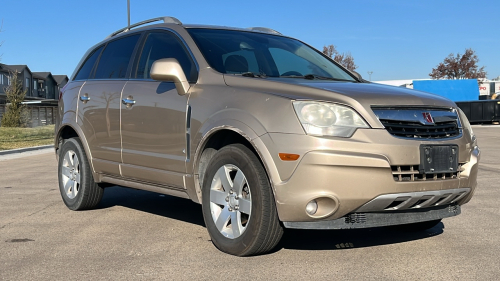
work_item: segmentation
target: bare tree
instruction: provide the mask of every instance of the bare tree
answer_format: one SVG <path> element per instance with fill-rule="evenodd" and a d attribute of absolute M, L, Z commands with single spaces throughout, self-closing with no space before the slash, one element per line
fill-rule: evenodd
<path fill-rule="evenodd" d="M 462 56 L 459 52 L 455 55 L 452 53 L 445 58 L 443 62 L 439 63 L 432 71 L 429 75 L 432 79 L 471 79 L 486 78 L 487 73 L 484 69 L 484 66 L 480 67 L 477 64 L 479 61 L 478 57 L 476 53 L 472 48 L 467 48 Z"/>
<path fill-rule="evenodd" d="M 343 66 L 349 70 L 353 71 L 359 67 L 355 64 L 354 59 L 350 52 L 344 53 L 339 53 L 334 45 L 323 46 L 323 53 L 327 56 L 331 58 L 335 61 Z"/>

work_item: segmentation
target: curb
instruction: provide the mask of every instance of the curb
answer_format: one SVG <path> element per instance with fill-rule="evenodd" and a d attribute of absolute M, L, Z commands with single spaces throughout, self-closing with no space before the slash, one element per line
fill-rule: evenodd
<path fill-rule="evenodd" d="M 33 151 L 45 149 L 52 148 L 55 146 L 53 145 L 45 145 L 43 146 L 39 146 L 23 148 L 10 150 L 6 150 L 0 151 L 0 156 L 5 155 L 13 154 L 18 153 Z"/>

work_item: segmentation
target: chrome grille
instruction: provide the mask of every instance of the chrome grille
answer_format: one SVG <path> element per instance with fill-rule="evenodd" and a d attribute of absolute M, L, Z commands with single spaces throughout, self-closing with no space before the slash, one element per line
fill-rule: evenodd
<path fill-rule="evenodd" d="M 391 166 L 392 172 L 393 177 L 395 181 L 399 182 L 422 181 L 430 181 L 443 180 L 456 179 L 460 178 L 460 171 L 462 171 L 462 164 L 459 164 L 457 172 L 448 173 L 426 174 L 419 172 L 419 165 L 394 166 Z"/>
<path fill-rule="evenodd" d="M 398 121 L 388 120 L 383 120 L 382 118 L 381 122 L 389 133 L 393 135 L 398 137 L 411 138 L 416 138 L 435 139 L 448 138 L 458 136 L 460 132 L 456 121 L 436 123 L 433 125 L 423 125 L 417 122 Z"/>
<path fill-rule="evenodd" d="M 382 124 L 391 135 L 401 138 L 428 140 L 451 138 L 461 136 L 461 124 L 457 113 L 455 109 L 445 108 L 423 108 L 393 107 L 389 108 L 377 107 L 373 107 L 372 109 Z"/>

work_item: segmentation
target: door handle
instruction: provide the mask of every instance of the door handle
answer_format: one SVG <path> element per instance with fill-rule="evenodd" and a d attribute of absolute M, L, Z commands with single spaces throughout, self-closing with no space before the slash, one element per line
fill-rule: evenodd
<path fill-rule="evenodd" d="M 136 102 L 133 98 L 132 96 L 128 96 L 127 98 L 123 99 L 122 98 L 122 103 L 128 107 L 126 108 L 129 108 L 135 104 Z"/>
<path fill-rule="evenodd" d="M 90 100 L 90 96 L 89 98 L 88 93 L 84 93 L 86 94 L 80 96 L 80 100 L 85 104 Z"/>

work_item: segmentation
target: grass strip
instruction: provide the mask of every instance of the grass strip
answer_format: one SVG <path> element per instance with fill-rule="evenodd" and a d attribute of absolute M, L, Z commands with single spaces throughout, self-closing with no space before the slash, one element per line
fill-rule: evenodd
<path fill-rule="evenodd" d="M 30 147 L 53 144 L 54 140 L 54 125 L 47 125 L 49 126 L 44 126 L 32 128 L 16 128 L 0 127 L 0 150 L 5 150 L 23 148 Z"/>

